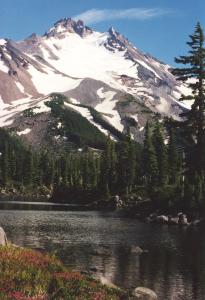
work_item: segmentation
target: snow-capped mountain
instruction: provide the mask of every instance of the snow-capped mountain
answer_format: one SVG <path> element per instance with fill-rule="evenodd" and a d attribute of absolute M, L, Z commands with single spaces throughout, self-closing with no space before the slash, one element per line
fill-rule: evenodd
<path fill-rule="evenodd" d="M 178 118 L 180 112 L 183 108 L 177 101 L 181 91 L 186 92 L 186 88 L 180 85 L 169 71 L 170 67 L 149 55 L 145 55 L 136 48 L 122 35 L 113 28 L 104 33 L 97 32 L 88 27 L 81 21 L 75 21 L 69 18 L 60 20 L 41 37 L 34 34 L 22 41 L 14 41 L 6 39 L 0 39 L 0 126 L 11 126 L 22 111 L 30 107 L 38 107 L 37 113 L 47 112 L 48 108 L 43 104 L 49 94 L 55 92 L 62 93 L 69 97 L 73 103 L 73 109 L 87 117 L 85 110 L 75 105 L 79 103 L 93 107 L 112 125 L 122 132 L 126 129 L 127 124 L 132 120 L 131 131 L 134 137 L 139 140 L 143 135 L 143 129 L 148 116 L 144 114 L 144 108 L 152 114 L 159 113 L 163 116 L 167 115 Z M 27 129 L 24 134 L 29 133 Z"/>

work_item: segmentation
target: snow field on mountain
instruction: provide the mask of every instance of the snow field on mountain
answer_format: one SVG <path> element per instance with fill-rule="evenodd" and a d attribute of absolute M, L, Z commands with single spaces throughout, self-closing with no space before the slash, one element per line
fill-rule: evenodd
<path fill-rule="evenodd" d="M 111 91 L 103 92 L 102 88 L 97 91 L 98 96 L 102 99 L 102 102 L 95 107 L 95 109 L 99 112 L 103 113 L 105 118 L 109 121 L 109 123 L 122 132 L 123 131 L 124 127 L 121 122 L 121 118 L 117 110 L 116 109 L 116 103 L 119 101 L 113 99 L 116 94 L 116 92 Z"/>
<path fill-rule="evenodd" d="M 33 83 L 37 88 L 38 92 L 46 95 L 52 92 L 64 92 L 68 90 L 76 88 L 79 84 L 80 84 L 81 80 L 75 80 L 68 77 L 64 76 L 63 75 L 54 73 L 49 67 L 43 69 L 47 72 L 45 73 L 39 72 L 38 70 L 31 65 L 29 67 L 29 73 L 31 74 Z"/>
<path fill-rule="evenodd" d="M 0 113 L 0 127 L 7 126 L 11 125 L 12 124 L 14 120 L 16 115 L 27 109 L 28 109 L 32 108 L 35 115 L 36 114 L 44 112 L 49 112 L 50 108 L 44 104 L 45 100 L 46 99 L 33 100 L 29 97 L 22 99 L 14 101 L 10 104 L 5 104 L 0 97 L 0 108 L 1 106 Z"/>
<path fill-rule="evenodd" d="M 136 67 L 132 61 L 125 60 L 124 56 L 124 52 L 119 52 L 113 53 L 108 50 L 102 45 L 107 36 L 107 34 L 96 33 L 96 32 L 82 39 L 78 34 L 67 32 L 62 40 L 56 37 L 44 38 L 45 45 L 60 59 L 56 60 L 51 58 L 49 52 L 42 45 L 40 50 L 43 50 L 44 58 L 47 61 L 59 71 L 73 77 L 82 78 L 92 78 L 108 82 L 111 80 L 113 75 L 125 74 L 132 77 L 137 77 L 137 72 Z"/>

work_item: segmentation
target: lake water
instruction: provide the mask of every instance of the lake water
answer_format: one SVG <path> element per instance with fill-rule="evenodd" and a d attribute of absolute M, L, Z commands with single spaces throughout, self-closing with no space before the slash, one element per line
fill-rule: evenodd
<path fill-rule="evenodd" d="M 104 276 L 121 287 L 132 288 L 139 286 L 145 286 L 156 291 L 160 300 L 205 300 L 205 231 L 201 229 L 186 229 L 163 225 L 149 225 L 132 218 L 123 217 L 116 213 L 50 210 L 25 210 L 9 209 L 7 204 L 7 210 L 0 209 L 0 224 L 6 231 L 9 240 L 18 245 L 54 252 L 63 260 L 65 264 L 79 270 L 89 270 L 95 267 L 99 276 Z M 130 250 L 134 246 L 138 246 L 149 251 L 141 255 L 137 255 Z"/>

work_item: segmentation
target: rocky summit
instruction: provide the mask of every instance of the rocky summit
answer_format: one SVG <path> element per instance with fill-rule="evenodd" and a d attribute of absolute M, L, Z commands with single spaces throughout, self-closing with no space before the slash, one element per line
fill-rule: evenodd
<path fill-rule="evenodd" d="M 57 21 L 42 37 L 34 34 L 21 41 L 14 41 L 7 39 L 0 39 L 0 126 L 13 127 L 22 135 L 35 136 L 31 128 L 27 128 L 24 121 L 19 122 L 19 118 L 25 110 L 35 109 L 35 116 L 49 113 L 49 108 L 44 103 L 50 99 L 50 93 L 61 93 L 68 97 L 70 102 L 69 107 L 80 114 L 105 134 L 110 132 L 95 122 L 88 109 L 80 105 L 95 109 L 107 123 L 123 133 L 129 126 L 133 138 L 139 142 L 143 140 L 144 127 L 147 121 L 157 115 L 161 117 L 170 116 L 179 120 L 179 115 L 186 107 L 178 102 L 181 93 L 187 94 L 188 90 L 186 86 L 176 81 L 170 70 L 170 66 L 161 62 L 150 55 L 143 53 L 134 46 L 121 34 L 112 27 L 106 32 L 97 32 L 88 27 L 80 20 L 76 21 L 68 18 Z M 44 122 L 50 118 L 40 117 Z"/>

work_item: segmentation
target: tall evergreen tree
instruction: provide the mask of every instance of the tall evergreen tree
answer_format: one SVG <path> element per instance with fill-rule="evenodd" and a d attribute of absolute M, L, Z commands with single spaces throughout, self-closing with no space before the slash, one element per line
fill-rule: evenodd
<path fill-rule="evenodd" d="M 119 145 L 118 164 L 118 188 L 120 188 L 122 192 L 127 194 L 132 191 L 133 186 L 135 178 L 136 159 L 135 155 L 136 156 L 134 144 L 132 140 L 131 139 L 130 133 L 128 133 L 124 139 Z"/>
<path fill-rule="evenodd" d="M 108 136 L 105 149 L 101 157 L 101 169 L 100 174 L 101 172 L 100 184 L 102 191 L 104 195 L 109 196 L 110 192 L 110 185 L 109 187 L 110 180 L 111 162 L 111 141 L 110 136 Z"/>
<path fill-rule="evenodd" d="M 23 180 L 25 185 L 29 185 L 32 184 L 34 171 L 33 164 L 33 153 L 29 150 L 28 149 L 25 153 L 24 163 L 24 167 Z"/>
<path fill-rule="evenodd" d="M 143 151 L 143 167 L 144 171 L 145 183 L 149 185 L 156 184 L 156 180 L 159 173 L 156 155 L 152 140 L 152 135 L 150 126 L 148 122 L 147 122 L 145 130 L 145 135 Z"/>
<path fill-rule="evenodd" d="M 170 130 L 169 136 L 168 149 L 168 165 L 169 177 L 169 181 L 172 185 L 173 184 L 177 183 L 179 175 L 180 169 L 180 160 L 179 155 L 177 151 L 176 140 L 176 136 L 175 131 L 172 127 Z"/>
<path fill-rule="evenodd" d="M 1 167 L 2 171 L 2 183 L 5 187 L 8 183 L 9 179 L 9 165 L 8 148 L 8 143 L 5 139 L 4 141 L 3 150 L 1 154 L 1 163 L 2 169 Z"/>
<path fill-rule="evenodd" d="M 163 126 L 158 121 L 155 125 L 152 138 L 154 149 L 155 147 L 156 159 L 157 157 L 158 175 L 158 182 L 161 186 L 162 183 L 162 185 L 166 183 L 167 179 L 168 164 L 167 151 L 164 141 L 165 140 L 165 136 L 163 132 Z"/>
<path fill-rule="evenodd" d="M 205 102 L 205 59 L 204 36 L 203 31 L 200 23 L 197 23 L 194 34 L 190 36 L 190 41 L 187 43 L 190 48 L 188 55 L 175 58 L 175 62 L 186 66 L 179 68 L 172 69 L 173 74 L 177 76 L 177 79 L 187 83 L 192 92 L 190 95 L 186 96 L 182 95 L 181 100 L 192 100 L 193 102 L 191 109 L 182 115 L 186 118 L 182 124 L 186 130 L 189 136 L 190 140 L 192 140 L 194 151 L 194 157 L 193 162 L 191 167 L 197 171 L 201 173 L 205 168 Z"/>

